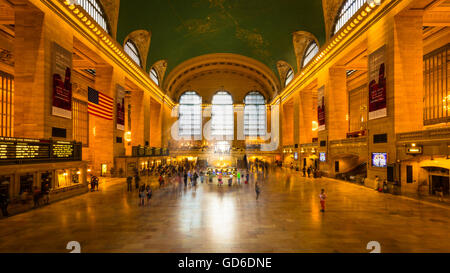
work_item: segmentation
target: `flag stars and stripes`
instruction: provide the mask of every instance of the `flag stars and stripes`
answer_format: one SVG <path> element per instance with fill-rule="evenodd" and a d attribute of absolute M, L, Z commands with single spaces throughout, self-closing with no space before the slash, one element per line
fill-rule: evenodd
<path fill-rule="evenodd" d="M 88 90 L 88 110 L 89 114 L 108 120 L 112 120 L 113 118 L 113 114 L 114 100 L 110 97 L 101 93 L 101 92 L 89 87 Z"/>

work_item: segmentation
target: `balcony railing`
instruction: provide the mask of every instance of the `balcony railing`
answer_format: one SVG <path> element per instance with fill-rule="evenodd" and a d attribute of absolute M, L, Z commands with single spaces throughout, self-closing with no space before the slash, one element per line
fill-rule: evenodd
<path fill-rule="evenodd" d="M 419 141 L 428 140 L 436 140 L 445 139 L 450 140 L 450 128 L 438 128 L 440 129 L 435 129 L 419 131 L 405 133 L 397 134 L 397 142 Z"/>

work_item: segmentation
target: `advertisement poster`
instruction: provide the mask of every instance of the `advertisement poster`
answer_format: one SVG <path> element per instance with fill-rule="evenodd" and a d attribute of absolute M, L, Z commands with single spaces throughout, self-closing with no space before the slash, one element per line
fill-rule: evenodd
<path fill-rule="evenodd" d="M 386 78 L 385 55 L 385 46 L 384 46 L 373 53 L 369 55 L 369 120 L 372 120 L 388 116 L 387 115 L 387 108 L 386 85 Z"/>
<path fill-rule="evenodd" d="M 387 167 L 387 153 L 372 153 L 372 166 L 374 167 L 383 168 Z"/>
<path fill-rule="evenodd" d="M 53 87 L 52 110 L 52 115 L 53 115 L 69 119 L 72 119 L 72 86 L 71 79 L 72 57 L 72 53 L 63 48 L 57 44 L 53 42 Z"/>
<path fill-rule="evenodd" d="M 326 128 L 326 121 L 325 102 L 325 93 L 324 95 L 325 88 L 323 85 L 322 87 L 318 89 L 318 130 L 321 131 L 325 130 Z"/>
<path fill-rule="evenodd" d="M 116 121 L 117 129 L 120 130 L 124 131 L 125 129 L 125 90 L 122 86 L 118 85 L 117 86 L 116 106 Z"/>

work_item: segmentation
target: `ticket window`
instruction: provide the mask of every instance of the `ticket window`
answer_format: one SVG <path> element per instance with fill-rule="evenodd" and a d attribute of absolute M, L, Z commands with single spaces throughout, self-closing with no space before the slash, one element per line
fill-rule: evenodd
<path fill-rule="evenodd" d="M 52 189 L 53 185 L 52 180 L 52 173 L 50 172 L 44 172 L 46 173 L 41 173 L 41 189 L 43 192 L 46 188 L 51 189 Z"/>
<path fill-rule="evenodd" d="M 20 178 L 20 189 L 19 194 L 21 195 L 25 193 L 32 193 L 33 189 L 34 176 L 32 174 L 30 175 L 21 175 Z"/>
<path fill-rule="evenodd" d="M 56 173 L 56 177 L 55 188 L 60 188 L 69 187 L 71 184 L 71 178 L 68 171 L 64 170 L 57 170 Z"/>
<path fill-rule="evenodd" d="M 74 185 L 80 184 L 81 178 L 81 171 L 77 169 L 73 169 L 72 171 L 71 169 L 71 181 L 72 179 L 71 183 Z"/>
<path fill-rule="evenodd" d="M 10 196 L 11 180 L 11 176 L 0 176 L 0 193 L 3 194 L 4 194 L 9 197 Z"/>

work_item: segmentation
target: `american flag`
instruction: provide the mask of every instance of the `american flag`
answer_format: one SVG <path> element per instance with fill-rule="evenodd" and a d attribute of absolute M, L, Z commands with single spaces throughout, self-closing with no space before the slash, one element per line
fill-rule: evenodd
<path fill-rule="evenodd" d="M 110 120 L 114 119 L 113 118 L 113 108 L 114 102 L 112 98 L 103 94 L 96 90 L 89 87 L 88 90 L 88 110 L 89 114 L 105 119 Z"/>

